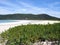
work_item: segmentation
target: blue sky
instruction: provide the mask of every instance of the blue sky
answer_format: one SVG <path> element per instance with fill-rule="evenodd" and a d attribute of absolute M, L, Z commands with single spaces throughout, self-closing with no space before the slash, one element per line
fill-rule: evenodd
<path fill-rule="evenodd" d="M 60 19 L 60 0 L 0 0 L 0 14 L 7 14 L 20 13 L 26 13 L 39 14 L 45 13 L 51 15 L 52 16 L 59 17 Z"/>

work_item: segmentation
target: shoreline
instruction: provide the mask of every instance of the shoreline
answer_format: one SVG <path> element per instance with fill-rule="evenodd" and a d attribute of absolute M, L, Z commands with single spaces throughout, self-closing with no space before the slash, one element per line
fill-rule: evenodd
<path fill-rule="evenodd" d="M 49 23 L 50 24 L 56 23 L 60 23 L 60 21 L 56 21 L 48 20 L 17 20 L 17 22 L 4 23 L 1 23 L 0 26 L 0 33 L 1 33 L 9 29 L 10 28 L 21 25 L 34 24 L 44 24 L 42 25 L 47 24 Z"/>

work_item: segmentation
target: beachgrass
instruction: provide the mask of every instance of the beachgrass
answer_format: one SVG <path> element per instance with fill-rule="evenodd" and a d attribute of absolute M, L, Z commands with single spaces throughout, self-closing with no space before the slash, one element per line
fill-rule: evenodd
<path fill-rule="evenodd" d="M 54 24 L 49 24 L 45 25 L 39 24 L 31 24 L 25 25 L 17 26 L 13 28 L 10 28 L 6 31 L 2 33 L 1 32 L 1 37 L 5 39 L 6 40 L 8 40 L 8 43 L 5 45 L 19 45 L 23 43 L 23 44 L 28 45 L 29 45 L 30 42 L 33 43 L 37 41 L 38 40 L 39 41 L 43 39 L 44 40 L 56 41 L 57 39 L 59 42 L 60 38 L 60 23 L 56 23 Z"/>

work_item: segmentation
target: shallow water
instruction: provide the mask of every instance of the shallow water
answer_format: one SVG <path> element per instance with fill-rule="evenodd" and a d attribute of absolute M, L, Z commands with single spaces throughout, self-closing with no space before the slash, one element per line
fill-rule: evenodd
<path fill-rule="evenodd" d="M 8 23 L 13 22 L 17 22 L 19 20 L 0 20 L 0 23 Z"/>

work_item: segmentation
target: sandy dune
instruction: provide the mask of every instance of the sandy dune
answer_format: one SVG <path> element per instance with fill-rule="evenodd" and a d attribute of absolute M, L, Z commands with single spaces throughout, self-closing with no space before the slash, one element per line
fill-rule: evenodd
<path fill-rule="evenodd" d="M 60 21 L 53 21 L 43 20 L 45 21 L 41 20 L 19 20 L 18 22 L 6 23 L 1 23 L 0 26 L 0 33 L 1 33 L 6 30 L 10 28 L 16 26 L 21 25 L 24 24 L 22 25 L 33 24 L 49 24 L 47 23 L 51 24 L 56 23 L 60 23 Z"/>

